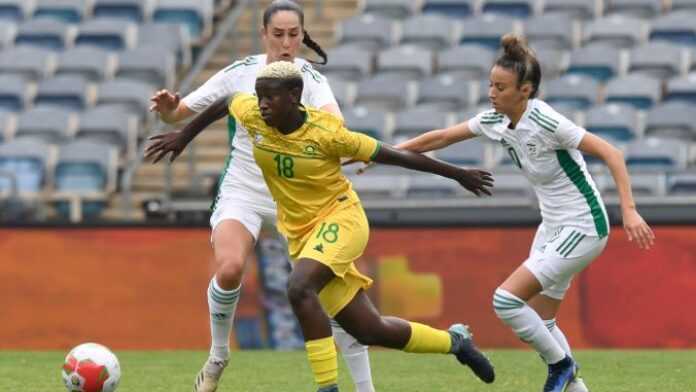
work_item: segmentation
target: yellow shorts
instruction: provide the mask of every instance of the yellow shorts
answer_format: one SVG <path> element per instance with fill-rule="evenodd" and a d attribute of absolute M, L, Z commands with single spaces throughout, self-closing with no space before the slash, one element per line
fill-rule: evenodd
<path fill-rule="evenodd" d="M 369 226 L 367 218 L 361 205 L 357 203 L 333 211 L 323 219 L 305 236 L 295 239 L 288 239 L 289 254 L 294 261 L 305 258 L 315 260 L 329 267 L 333 272 L 335 276 L 319 293 L 319 298 L 323 308 L 329 317 L 333 317 L 345 307 L 354 297 L 360 289 L 368 289 L 372 284 L 372 280 L 359 272 L 353 262 L 361 256 L 367 244 L 369 236 Z"/>

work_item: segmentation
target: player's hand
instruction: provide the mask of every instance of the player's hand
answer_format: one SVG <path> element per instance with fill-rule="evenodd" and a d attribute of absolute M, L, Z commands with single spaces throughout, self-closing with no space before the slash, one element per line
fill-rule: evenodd
<path fill-rule="evenodd" d="M 477 196 L 481 196 L 481 194 L 492 195 L 489 188 L 493 186 L 494 181 L 491 173 L 476 169 L 460 169 L 454 179 L 461 184 L 464 188 L 473 193 Z"/>
<path fill-rule="evenodd" d="M 177 130 L 178 131 L 173 131 L 154 135 L 148 138 L 149 144 L 146 148 L 144 157 L 147 159 L 154 157 L 152 163 L 156 163 L 169 153 L 171 153 L 169 160 L 169 162 L 173 162 L 181 153 L 190 141 L 182 132 Z"/>
<path fill-rule="evenodd" d="M 653 245 L 655 236 L 653 232 L 635 208 L 630 208 L 632 209 L 625 210 L 622 215 L 623 225 L 629 241 L 636 241 L 638 246 L 642 249 L 648 249 Z"/>
<path fill-rule="evenodd" d="M 163 114 L 171 113 L 177 109 L 179 105 L 181 98 L 178 92 L 174 94 L 165 89 L 156 92 L 149 100 L 154 103 L 149 108 L 150 112 L 154 111 Z"/>

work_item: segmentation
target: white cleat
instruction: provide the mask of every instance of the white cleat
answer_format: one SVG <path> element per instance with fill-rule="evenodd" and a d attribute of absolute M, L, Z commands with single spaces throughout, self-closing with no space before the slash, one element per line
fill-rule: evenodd
<path fill-rule="evenodd" d="M 566 392 L 589 392 L 589 390 L 581 377 L 576 377 L 574 380 L 569 383 L 566 389 Z"/>
<path fill-rule="evenodd" d="M 212 358 L 208 358 L 202 369 L 199 372 L 194 383 L 193 392 L 215 392 L 217 389 L 219 381 L 223 372 L 229 361 L 225 360 L 223 361 Z"/>

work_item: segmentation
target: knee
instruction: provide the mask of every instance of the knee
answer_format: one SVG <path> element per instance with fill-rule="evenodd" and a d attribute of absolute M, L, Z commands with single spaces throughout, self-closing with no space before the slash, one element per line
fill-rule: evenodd
<path fill-rule="evenodd" d="M 287 291 L 288 298 L 292 306 L 295 307 L 299 306 L 313 294 L 312 286 L 306 280 L 300 279 L 294 279 L 291 275 L 291 279 L 288 280 Z"/>
<path fill-rule="evenodd" d="M 216 274 L 218 281 L 222 286 L 233 287 L 238 287 L 241 282 L 244 269 L 244 260 L 235 256 L 230 257 L 222 257 L 217 259 L 219 267 Z"/>
<path fill-rule="evenodd" d="M 526 305 L 525 302 L 511 293 L 499 287 L 495 291 L 493 297 L 493 307 L 496 314 L 502 321 L 509 318 L 515 314 Z"/>

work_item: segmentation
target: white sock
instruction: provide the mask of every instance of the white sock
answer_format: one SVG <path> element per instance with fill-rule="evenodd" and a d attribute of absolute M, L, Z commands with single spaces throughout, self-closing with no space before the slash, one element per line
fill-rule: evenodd
<path fill-rule="evenodd" d="M 331 320 L 331 325 L 334 339 L 341 352 L 342 356 L 350 371 L 355 387 L 355 392 L 376 392 L 373 386 L 367 346 L 360 344 L 353 336 L 349 334 L 333 320 Z"/>
<path fill-rule="evenodd" d="M 516 334 L 522 341 L 526 342 L 536 349 L 541 355 L 547 363 L 552 364 L 562 360 L 566 354 L 563 349 L 545 326 L 543 321 L 537 313 L 522 300 L 504 289 L 499 288 L 495 291 L 493 303 L 495 311 L 499 318 L 506 324 L 511 327 Z"/>
<path fill-rule="evenodd" d="M 208 288 L 207 295 L 210 314 L 212 340 L 210 353 L 211 357 L 220 360 L 226 360 L 229 356 L 230 349 L 229 342 L 229 337 L 233 322 L 235 312 L 239 297 L 241 286 L 233 290 L 225 290 L 220 287 L 213 276 Z"/>
<path fill-rule="evenodd" d="M 548 320 L 544 320 L 544 323 L 556 341 L 561 347 L 568 356 L 572 357 L 572 352 L 567 339 L 561 329 L 557 326 L 555 318 Z"/>

